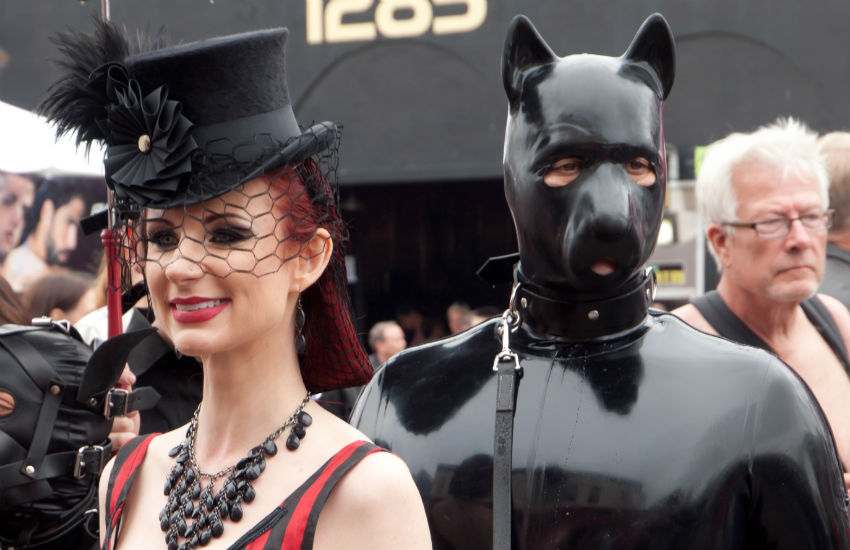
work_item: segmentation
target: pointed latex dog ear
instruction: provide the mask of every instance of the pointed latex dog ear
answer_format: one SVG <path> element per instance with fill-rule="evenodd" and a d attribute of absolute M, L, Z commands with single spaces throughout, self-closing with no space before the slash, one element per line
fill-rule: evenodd
<path fill-rule="evenodd" d="M 647 18 L 641 26 L 626 51 L 621 58 L 632 63 L 651 69 L 658 79 L 657 84 L 661 86 L 658 91 L 662 100 L 666 99 L 673 85 L 675 74 L 675 44 L 671 29 L 662 15 L 658 13 L 654 13 Z"/>
<path fill-rule="evenodd" d="M 508 29 L 504 48 L 502 64 L 502 78 L 509 102 L 513 106 L 520 96 L 524 71 L 530 67 L 550 63 L 559 58 L 550 48 L 540 35 L 529 19 L 522 15 L 516 15 L 512 21 Z"/>

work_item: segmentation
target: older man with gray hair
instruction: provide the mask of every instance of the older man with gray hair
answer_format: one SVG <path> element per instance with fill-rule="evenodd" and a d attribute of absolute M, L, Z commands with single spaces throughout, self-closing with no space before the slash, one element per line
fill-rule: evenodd
<path fill-rule="evenodd" d="M 827 235 L 826 266 L 824 277 L 819 292 L 835 297 L 850 309 L 850 132 L 831 132 L 821 137 L 817 143 L 823 156 L 830 182 L 829 191 L 830 205 L 834 210 L 832 224 Z"/>
<path fill-rule="evenodd" d="M 782 120 L 749 134 L 734 133 L 708 147 L 697 180 L 697 198 L 710 248 L 721 274 L 717 289 L 672 312 L 698 329 L 771 351 L 789 365 L 808 385 L 820 405 L 832 430 L 847 482 L 850 465 L 850 383 L 847 350 L 850 346 L 850 312 L 834 298 L 816 293 L 824 273 L 826 238 L 833 214 L 828 208 L 828 180 L 817 146 L 817 136 L 796 120 Z"/>

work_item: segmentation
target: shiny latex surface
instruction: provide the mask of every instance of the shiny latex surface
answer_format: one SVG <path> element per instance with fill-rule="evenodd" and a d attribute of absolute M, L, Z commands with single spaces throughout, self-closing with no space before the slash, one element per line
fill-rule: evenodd
<path fill-rule="evenodd" d="M 520 329 L 511 337 L 511 348 L 518 353 L 524 372 L 518 388 L 513 449 L 513 548 L 847 548 L 850 540 L 845 492 L 833 443 L 822 414 L 808 390 L 786 366 L 768 354 L 698 332 L 671 315 L 653 312 L 640 326 L 616 337 L 581 343 L 545 342 Z M 377 442 L 406 460 L 424 500 L 435 548 L 491 548 L 494 409 L 497 386 L 492 361 L 501 348 L 493 319 L 456 336 L 398 354 L 372 379 L 354 409 L 352 423 Z"/>
<path fill-rule="evenodd" d="M 662 216 L 666 182 L 666 170 L 662 120 L 662 101 L 672 85 L 674 66 L 673 38 L 664 20 L 656 14 L 642 26 L 624 55 L 617 58 L 584 54 L 557 58 L 527 19 L 516 17 L 507 34 L 502 73 L 509 104 L 504 154 L 505 191 L 517 231 L 522 275 L 534 284 L 563 292 L 590 293 L 608 296 L 620 292 L 624 283 L 633 279 L 654 250 Z M 549 187 L 543 181 L 551 165 L 564 158 L 579 158 L 583 167 L 577 178 L 563 187 Z M 628 161 L 644 157 L 655 173 L 655 182 L 647 187 L 635 183 L 626 168 Z M 590 268 L 599 259 L 614 260 L 613 273 L 600 275 Z"/>

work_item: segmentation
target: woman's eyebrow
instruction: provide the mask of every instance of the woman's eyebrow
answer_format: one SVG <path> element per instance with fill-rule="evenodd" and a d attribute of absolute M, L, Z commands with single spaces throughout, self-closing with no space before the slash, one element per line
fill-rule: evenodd
<path fill-rule="evenodd" d="M 230 219 L 238 220 L 244 222 L 249 220 L 244 216 L 236 213 L 224 212 L 211 212 L 209 211 L 205 213 L 204 220 L 205 223 L 212 222 L 220 219 L 224 219 L 226 221 L 230 221 Z"/>

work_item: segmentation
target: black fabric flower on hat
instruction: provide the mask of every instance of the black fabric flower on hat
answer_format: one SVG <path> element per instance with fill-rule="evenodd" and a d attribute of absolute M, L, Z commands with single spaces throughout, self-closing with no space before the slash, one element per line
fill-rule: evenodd
<path fill-rule="evenodd" d="M 131 199 L 141 206 L 161 204 L 177 192 L 185 175 L 192 172 L 191 156 L 198 147 L 190 132 L 194 124 L 182 115 L 180 102 L 168 99 L 168 88 L 162 85 L 144 96 L 138 81 L 129 78 L 126 68 L 121 63 L 108 63 L 95 70 L 90 77 L 91 86 L 105 88 L 107 97 L 113 102 L 105 108 L 105 117 L 96 121 L 106 137 L 107 146 L 104 164 L 108 183 L 115 191 L 117 199 Z"/>

